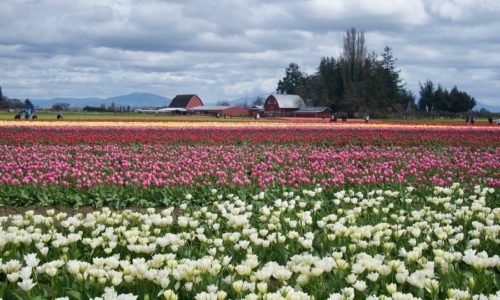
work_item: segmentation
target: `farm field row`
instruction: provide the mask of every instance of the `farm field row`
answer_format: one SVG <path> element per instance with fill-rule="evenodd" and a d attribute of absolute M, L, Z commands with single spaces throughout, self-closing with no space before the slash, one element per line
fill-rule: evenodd
<path fill-rule="evenodd" d="M 104 121 L 108 120 L 117 121 L 151 121 L 155 122 L 160 121 L 188 121 L 188 122 L 204 120 L 211 121 L 225 121 L 229 122 L 240 121 L 248 121 L 249 118 L 218 119 L 214 116 L 192 115 L 183 115 L 161 114 L 157 115 L 149 113 L 144 114 L 127 112 L 119 112 L 115 113 L 111 112 L 62 112 L 65 121 Z M 418 118 L 402 119 L 398 118 L 377 120 L 372 118 L 372 122 L 410 123 L 454 124 L 463 125 L 466 121 L 462 118 L 447 118 L 441 117 L 436 119 L 426 118 Z M 56 117 L 59 112 L 53 112 L 37 111 L 38 121 L 57 121 Z M 2 112 L 0 114 L 0 121 L 12 121 L 17 112 Z M 475 118 L 475 124 L 488 124 L 488 120 L 485 118 Z M 276 121 L 276 118 L 261 118 L 259 122 L 272 121 Z M 295 122 L 301 118 L 290 118 L 290 121 Z M 287 118 L 281 118 L 281 121 Z M 305 120 L 311 120 L 309 117 Z M 353 119 L 348 120 L 353 122 Z M 319 118 L 315 120 L 321 120 Z M 25 122 L 24 118 L 22 121 Z"/>
<path fill-rule="evenodd" d="M 230 119 L 218 118 L 207 116 L 180 116 L 176 117 L 168 117 L 164 119 L 159 118 L 155 119 L 116 118 L 76 119 L 62 120 L 52 119 L 30 120 L 8 120 L 0 119 L 0 126 L 19 127 L 35 127 L 39 126 L 48 127 L 71 127 L 75 126 L 98 127 L 106 126 L 117 127 L 205 127 L 242 127 L 246 126 L 255 127 L 292 127 L 298 124 L 309 126 L 357 126 L 361 125 L 371 127 L 375 126 L 380 127 L 395 127 L 393 126 L 436 128 L 450 127 L 473 128 L 498 128 L 498 125 L 481 122 L 474 124 L 466 124 L 459 122 L 440 120 L 425 122 L 418 120 L 372 120 L 367 123 L 361 119 L 350 119 L 345 122 L 340 121 L 332 122 L 326 118 L 293 118 L 281 117 L 256 119 L 250 118 L 234 118 Z"/>
<path fill-rule="evenodd" d="M 81 122 L 73 126 L 18 126 L 11 122 L 0 127 L 0 205 L 46 205 L 95 206 L 110 205 L 114 207 L 168 205 L 182 201 L 182 195 L 193 190 L 201 200 L 210 188 L 221 188 L 233 192 L 288 188 L 300 189 L 320 185 L 325 188 L 340 188 L 354 186 L 365 188 L 410 185 L 423 189 L 428 185 L 446 186 L 458 181 L 465 186 L 482 185 L 498 188 L 500 167 L 500 130 L 495 127 L 434 126 L 375 124 L 348 124 L 336 125 L 312 123 L 301 124 L 277 123 L 273 127 L 265 123 L 199 123 L 171 122 L 169 127 L 158 127 L 157 123 L 144 122 L 137 126 L 129 123 L 125 127 L 103 126 L 111 123 Z"/>
<path fill-rule="evenodd" d="M 500 259 L 498 255 L 500 220 L 500 127 L 430 124 L 291 122 L 286 120 L 269 122 L 249 121 L 145 122 L 135 121 L 12 122 L 0 120 L 0 215 L 12 208 L 27 206 L 22 212 L 0 216 L 0 299 L 15 299 L 179 299 L 497 299 L 500 295 Z"/>
<path fill-rule="evenodd" d="M 447 188 L 437 187 L 425 195 L 410 187 L 400 191 L 384 189 L 360 192 L 353 189 L 339 190 L 332 195 L 326 195 L 321 187 L 297 193 L 285 191 L 279 196 L 261 192 L 254 194 L 252 201 L 243 201 L 239 196 L 214 190 L 201 206 L 189 206 L 190 195 L 186 195 L 187 204 L 144 212 L 100 210 L 90 213 L 69 215 L 52 210 L 39 215 L 30 210 L 23 214 L 0 217 L 0 225 L 6 229 L 0 231 L 0 297 L 7 299 L 32 299 L 39 297 L 75 299 L 290 299 L 498 299 L 500 292 L 498 242 L 500 212 L 495 189 L 477 186 L 469 189 L 454 184 Z"/>
<path fill-rule="evenodd" d="M 152 114 L 144 114 L 125 112 L 121 113 L 105 112 L 61 112 L 65 121 L 78 120 L 110 120 L 134 119 L 143 121 L 146 120 L 176 120 L 209 119 L 213 119 L 214 117 L 195 116 L 195 117 L 179 115 L 165 114 L 158 115 Z M 53 112 L 37 111 L 37 121 L 53 121 L 58 119 L 56 117 L 59 112 Z M 9 121 L 13 120 L 17 112 L 0 112 L 0 120 L 5 120 Z M 26 122 L 23 115 L 20 121 Z"/>
<path fill-rule="evenodd" d="M 327 123 L 309 122 L 294 123 L 286 122 L 263 123 L 259 122 L 124 122 L 46 122 L 28 123 L 0 122 L 0 145 L 24 145 L 28 146 L 41 144 L 60 145 L 123 145 L 142 144 L 212 144 L 216 145 L 237 144 L 308 144 L 332 146 L 353 145 L 363 145 L 370 146 L 381 145 L 426 147 L 433 146 L 499 147 L 500 143 L 500 127 L 490 126 L 446 126 L 442 125 L 398 124 Z"/>
<path fill-rule="evenodd" d="M 132 146 L 97 145 L 91 146 L 55 146 L 49 145 L 27 146 L 11 146 L 5 145 L 0 147 L 0 203 L 4 205 L 55 205 L 60 204 L 81 206 L 92 205 L 109 205 L 117 207 L 132 205 L 148 206 L 167 205 L 183 201 L 183 194 L 193 193 L 200 199 L 212 188 L 221 188 L 231 192 L 289 188 L 300 189 L 318 185 L 325 188 L 340 188 L 358 186 L 367 188 L 403 185 L 424 189 L 428 186 L 447 186 L 459 181 L 467 187 L 480 184 L 492 187 L 500 186 L 499 174 L 500 170 L 500 148 L 443 147 L 437 148 L 378 146 L 356 146 L 352 145 L 339 147 L 299 145 L 205 145 L 177 146 L 154 145 Z"/>

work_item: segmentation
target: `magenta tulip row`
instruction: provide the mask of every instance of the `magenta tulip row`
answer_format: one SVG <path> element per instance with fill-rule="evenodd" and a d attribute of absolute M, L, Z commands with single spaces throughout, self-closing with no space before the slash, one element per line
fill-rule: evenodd
<path fill-rule="evenodd" d="M 428 185 L 444 186 L 459 182 L 469 185 L 484 184 L 494 187 L 500 186 L 500 148 L 445 147 L 441 148 L 366 146 L 321 147 L 302 145 L 286 146 L 282 145 L 268 146 L 201 145 L 191 146 L 146 145 L 140 147 L 107 145 L 103 146 L 16 146 L 2 145 L 0 149 L 0 185 L 13 185 L 69 186 L 80 188 L 88 188 L 105 185 L 122 186 L 132 185 L 147 188 L 157 186 L 205 186 L 210 187 L 225 186 L 254 186 L 284 185 L 297 188 L 304 185 L 320 184 L 324 187 L 369 184 L 386 184 L 399 183 L 421 187 Z"/>

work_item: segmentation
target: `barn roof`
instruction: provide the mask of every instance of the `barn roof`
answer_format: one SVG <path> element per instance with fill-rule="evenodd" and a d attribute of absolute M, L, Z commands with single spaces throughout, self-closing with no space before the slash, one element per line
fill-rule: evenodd
<path fill-rule="evenodd" d="M 236 107 L 234 106 L 198 106 L 200 107 L 195 107 L 191 110 L 196 111 L 213 110 L 221 110 L 221 111 L 229 108 Z"/>
<path fill-rule="evenodd" d="M 169 108 L 164 108 L 157 110 L 160 112 L 173 112 L 177 111 L 184 112 L 187 110 L 185 108 L 173 107 L 167 107 Z"/>
<path fill-rule="evenodd" d="M 139 109 L 135 111 L 140 112 L 155 113 L 172 112 L 184 112 L 188 111 L 184 108 L 162 108 L 160 109 Z"/>
<path fill-rule="evenodd" d="M 251 110 L 264 111 L 264 106 L 262 105 L 254 105 L 254 106 L 249 109 Z"/>
<path fill-rule="evenodd" d="M 320 113 L 325 111 L 326 110 L 332 110 L 328 107 L 303 107 L 298 110 L 294 112 L 299 114 L 302 113 Z"/>
<path fill-rule="evenodd" d="M 305 107 L 305 104 L 303 100 L 300 96 L 296 95 L 275 94 L 270 96 L 274 97 L 277 101 L 280 108 L 298 108 Z"/>
<path fill-rule="evenodd" d="M 197 95 L 193 94 L 185 94 L 183 95 L 176 95 L 172 100 L 169 106 L 169 108 L 186 108 L 189 102 L 193 97 L 197 97 Z"/>

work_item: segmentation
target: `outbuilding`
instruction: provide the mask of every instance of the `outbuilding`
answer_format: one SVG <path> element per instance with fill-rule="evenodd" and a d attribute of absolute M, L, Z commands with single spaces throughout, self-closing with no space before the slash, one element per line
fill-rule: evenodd
<path fill-rule="evenodd" d="M 250 117 L 254 117 L 254 118 L 258 117 L 262 117 L 264 114 L 264 106 L 262 105 L 254 105 L 253 107 L 249 108 L 249 113 Z"/>
<path fill-rule="evenodd" d="M 222 117 L 226 116 L 235 117 L 245 117 L 249 115 L 249 114 L 248 110 L 242 107 L 238 106 L 198 106 L 200 107 L 195 107 L 191 110 L 194 114 L 198 114 L 213 115 Z"/>
<path fill-rule="evenodd" d="M 305 103 L 301 97 L 297 95 L 274 94 L 269 96 L 266 100 L 264 104 L 264 108 L 265 114 L 270 116 L 277 115 L 289 115 L 295 111 L 305 107 Z"/>
<path fill-rule="evenodd" d="M 328 107 L 304 107 L 292 113 L 295 117 L 299 117 L 320 118 L 328 118 L 330 117 L 332 113 L 332 109 Z"/>

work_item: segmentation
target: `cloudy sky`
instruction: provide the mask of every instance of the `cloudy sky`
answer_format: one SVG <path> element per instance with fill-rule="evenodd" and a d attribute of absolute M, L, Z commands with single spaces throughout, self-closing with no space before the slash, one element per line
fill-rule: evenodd
<path fill-rule="evenodd" d="M 0 85 L 6 95 L 19 98 L 88 97 L 105 97 L 137 92 L 149 92 L 169 97 L 182 93 L 196 93 L 208 101 L 231 99 L 273 91 L 289 62 L 297 62 L 305 72 L 313 73 L 322 56 L 339 56 L 342 45 L 342 36 L 346 29 L 353 26 L 364 31 L 368 50 L 380 53 L 385 45 L 391 46 L 404 79 L 411 90 L 418 93 L 418 82 L 430 79 L 448 88 L 455 85 L 473 95 L 479 102 L 500 105 L 500 1 L 494 0 L 249 0 L 0 0 Z"/>

